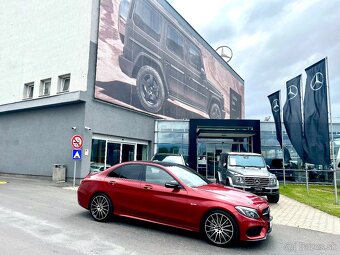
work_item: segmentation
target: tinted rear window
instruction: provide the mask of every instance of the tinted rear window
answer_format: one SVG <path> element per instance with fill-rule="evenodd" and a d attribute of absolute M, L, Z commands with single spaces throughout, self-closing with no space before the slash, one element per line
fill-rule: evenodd
<path fill-rule="evenodd" d="M 133 164 L 129 165 L 124 165 L 110 172 L 108 176 L 111 177 L 127 179 L 136 180 L 140 180 L 141 175 L 141 171 L 142 171 L 144 167 L 143 165 L 136 164 Z"/>

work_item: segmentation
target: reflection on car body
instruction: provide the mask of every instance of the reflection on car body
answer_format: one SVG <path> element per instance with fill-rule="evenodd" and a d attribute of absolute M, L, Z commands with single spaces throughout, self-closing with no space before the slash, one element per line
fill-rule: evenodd
<path fill-rule="evenodd" d="M 119 34 L 124 34 L 124 44 L 123 53 L 119 59 L 120 68 L 128 77 L 136 78 L 137 88 L 137 93 L 140 101 L 145 110 L 152 113 L 157 113 L 161 110 L 166 99 L 169 98 L 174 99 L 208 114 L 210 118 L 221 119 L 225 117 L 224 104 L 224 99 L 222 93 L 212 84 L 207 80 L 200 48 L 191 40 L 189 35 L 169 17 L 156 1 L 150 0 L 132 0 L 126 21 Z"/>
<path fill-rule="evenodd" d="M 214 184 L 186 166 L 165 162 L 156 163 L 152 162 L 135 161 L 122 163 L 95 174 L 89 174 L 81 183 L 78 189 L 78 203 L 90 211 L 92 217 L 97 221 L 106 221 L 113 215 L 124 216 L 184 229 L 203 233 L 208 242 L 218 246 L 228 246 L 238 240 L 263 240 L 271 230 L 271 218 L 268 202 L 263 198 L 247 192 L 218 184 Z"/>

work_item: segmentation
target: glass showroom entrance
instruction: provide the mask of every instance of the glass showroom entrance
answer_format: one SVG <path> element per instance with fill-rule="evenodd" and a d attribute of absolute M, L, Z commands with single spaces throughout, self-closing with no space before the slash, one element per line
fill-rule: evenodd
<path fill-rule="evenodd" d="M 202 175 L 209 179 L 215 179 L 216 173 L 218 167 L 218 163 L 220 158 L 220 154 L 233 151 L 248 151 L 248 142 L 243 142 L 243 139 L 201 139 L 197 138 L 197 171 Z"/>
<path fill-rule="evenodd" d="M 139 160 L 148 160 L 148 142 L 122 139 L 118 139 L 105 137 L 93 137 L 92 141 L 91 160 L 90 169 L 91 167 L 91 172 L 96 171 L 101 171 L 116 164 L 123 162 Z"/>

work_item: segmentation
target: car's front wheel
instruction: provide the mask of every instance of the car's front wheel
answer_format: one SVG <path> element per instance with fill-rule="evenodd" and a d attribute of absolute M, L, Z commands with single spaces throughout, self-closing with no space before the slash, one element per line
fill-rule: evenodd
<path fill-rule="evenodd" d="M 111 217 L 113 209 L 111 200 L 110 199 L 107 195 L 103 194 L 97 194 L 91 199 L 90 206 L 90 211 L 91 215 L 94 219 L 94 220 L 102 222 L 106 221 Z"/>
<path fill-rule="evenodd" d="M 204 235 L 208 242 L 212 243 L 212 244 L 217 246 L 224 247 L 229 246 L 234 243 L 238 240 L 239 232 L 237 224 L 230 214 L 224 211 L 218 210 L 214 210 L 207 215 L 203 220 L 202 229 Z"/>
<path fill-rule="evenodd" d="M 137 86 L 137 94 L 141 103 L 145 110 L 152 113 L 156 113 L 160 111 L 164 103 L 166 97 L 163 82 L 159 74 L 153 67 L 149 66 L 143 66 L 139 71 L 136 78 Z"/>
<path fill-rule="evenodd" d="M 280 196 L 280 194 L 276 194 L 274 195 L 267 195 L 267 199 L 269 203 L 278 203 Z"/>

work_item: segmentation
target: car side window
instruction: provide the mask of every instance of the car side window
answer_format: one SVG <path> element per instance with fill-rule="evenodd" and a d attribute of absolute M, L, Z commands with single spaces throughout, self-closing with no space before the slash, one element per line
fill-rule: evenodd
<path fill-rule="evenodd" d="M 182 34 L 175 28 L 171 25 L 168 25 L 166 43 L 166 45 L 169 50 L 181 59 L 185 58 L 184 57 L 184 38 Z"/>
<path fill-rule="evenodd" d="M 160 168 L 153 166 L 146 166 L 145 179 L 145 181 L 149 183 L 162 185 L 164 186 L 166 182 L 169 182 L 174 180 L 174 178 L 164 170 Z"/>
<path fill-rule="evenodd" d="M 135 180 L 140 180 L 141 176 L 141 173 L 144 167 L 143 165 L 139 164 L 133 164 L 129 165 L 124 165 L 120 167 L 115 169 L 109 173 L 109 177 L 126 179 Z"/>
<path fill-rule="evenodd" d="M 145 32 L 156 40 L 160 41 L 161 28 L 162 22 L 162 18 L 157 10 L 156 10 L 150 5 L 144 1 L 138 0 L 140 1 L 136 1 L 135 11 L 134 12 L 133 19 L 136 25 Z"/>
<path fill-rule="evenodd" d="M 189 64 L 193 67 L 199 71 L 200 71 L 202 65 L 201 62 L 201 53 L 198 47 L 191 43 L 189 43 L 189 48 L 188 52 L 189 58 Z"/>

